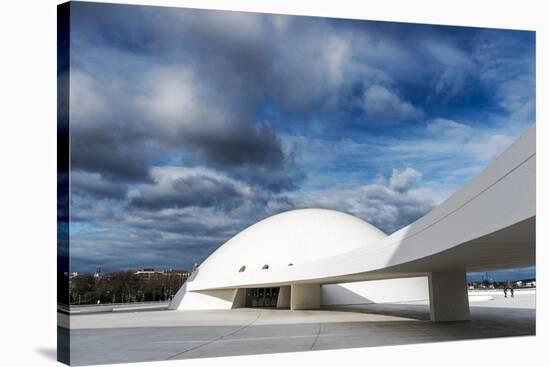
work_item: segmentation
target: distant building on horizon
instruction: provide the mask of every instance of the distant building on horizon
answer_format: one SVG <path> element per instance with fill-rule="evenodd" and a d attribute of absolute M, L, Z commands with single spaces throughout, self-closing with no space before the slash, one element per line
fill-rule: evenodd
<path fill-rule="evenodd" d="M 101 270 L 101 266 L 98 265 L 96 268 L 95 275 L 94 273 L 94 278 L 99 279 L 103 278 L 102 277 Z"/>
<path fill-rule="evenodd" d="M 143 268 L 133 273 L 138 276 L 143 280 L 148 281 L 156 277 L 169 276 L 182 278 L 180 279 L 184 281 L 188 278 L 190 273 L 188 271 L 184 270 L 171 269 L 165 270 L 156 270 L 153 268 Z"/>

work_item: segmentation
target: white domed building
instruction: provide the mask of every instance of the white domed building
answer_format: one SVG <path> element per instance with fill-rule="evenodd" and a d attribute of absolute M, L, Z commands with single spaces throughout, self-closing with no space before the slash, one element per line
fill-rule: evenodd
<path fill-rule="evenodd" d="M 380 299 L 382 288 L 386 288 L 392 281 L 377 281 L 350 283 L 344 292 L 346 285 L 328 284 L 322 287 L 316 283 L 291 284 L 290 280 L 295 269 L 320 262 L 357 249 L 376 245 L 386 234 L 363 220 L 348 214 L 332 210 L 320 209 L 300 209 L 286 212 L 269 217 L 243 230 L 214 251 L 193 273 L 188 281 L 178 292 L 170 304 L 170 309 L 226 309 L 240 307 L 273 307 L 298 309 L 317 308 L 322 304 L 337 304 L 370 303 L 374 297 Z M 409 283 L 409 295 L 413 289 L 413 298 L 427 298 L 426 280 L 421 278 L 399 280 Z M 366 298 L 361 294 L 370 290 L 370 294 Z M 386 287 L 379 282 L 386 282 Z"/>

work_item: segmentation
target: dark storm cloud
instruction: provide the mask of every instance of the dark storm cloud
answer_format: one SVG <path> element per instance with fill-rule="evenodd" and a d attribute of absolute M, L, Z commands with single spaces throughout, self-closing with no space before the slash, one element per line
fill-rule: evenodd
<path fill-rule="evenodd" d="M 242 205 L 244 200 L 253 200 L 253 194 L 250 189 L 240 183 L 206 171 L 199 171 L 177 168 L 164 168 L 154 170 L 155 184 L 144 185 L 138 186 L 139 196 L 132 197 L 131 204 L 142 209 L 158 210 L 168 208 L 203 207 L 210 207 L 217 208 L 227 211 Z"/>
<path fill-rule="evenodd" d="M 73 191 L 79 192 L 85 195 L 90 195 L 98 199 L 123 199 L 126 195 L 126 186 L 123 184 L 113 182 L 102 178 L 99 174 L 95 174 L 79 171 L 73 171 L 71 175 L 71 183 Z"/>
<path fill-rule="evenodd" d="M 280 139 L 267 121 L 258 121 L 256 116 L 262 96 L 260 81 L 262 76 L 255 75 L 252 65 L 255 53 L 245 51 L 227 54 L 223 57 L 211 57 L 214 50 L 193 49 L 192 38 L 202 35 L 200 29 L 187 35 L 191 43 L 184 49 L 174 49 L 191 56 L 184 63 L 176 51 L 167 52 L 163 61 L 155 62 L 142 55 L 118 49 L 114 50 L 104 45 L 89 44 L 84 32 L 75 32 L 84 37 L 82 49 L 74 52 L 76 60 L 72 80 L 75 95 L 72 101 L 76 112 L 72 119 L 73 139 L 79 150 L 72 158 L 75 167 L 124 180 L 149 181 L 148 164 L 159 160 L 182 157 L 199 160 L 230 173 L 237 168 L 240 174 L 249 169 L 254 174 L 256 167 L 267 167 L 276 172 L 277 180 L 272 183 L 268 178 L 256 182 L 269 189 L 279 190 L 295 187 L 294 179 L 299 177 L 290 175 L 280 179 L 286 169 L 292 169 L 292 162 L 288 152 L 283 151 Z M 119 70 L 117 66 L 101 65 L 94 58 L 103 53 L 105 59 L 116 58 L 126 70 Z M 259 175 L 244 176 L 250 181 Z M 247 46 L 253 49 L 254 43 Z"/>
<path fill-rule="evenodd" d="M 73 119 L 72 135 L 73 149 L 72 163 L 75 168 L 98 173 L 106 177 L 127 182 L 151 182 L 150 163 L 157 160 L 185 158 L 198 160 L 224 170 L 254 171 L 257 167 L 266 167 L 282 176 L 286 169 L 292 169 L 292 161 L 289 154 L 283 151 L 281 141 L 267 123 L 257 126 L 244 120 L 245 116 L 234 113 L 221 104 L 214 103 L 210 106 L 207 102 L 214 102 L 220 96 L 208 95 L 208 91 L 189 91 L 189 86 L 182 81 L 171 77 L 178 78 L 178 69 L 156 72 L 164 77 L 154 87 L 152 82 L 146 86 L 153 88 L 150 95 L 137 97 L 124 94 L 108 83 L 104 85 L 99 81 L 83 76 L 89 83 L 80 83 L 80 74 L 76 77 L 74 83 L 83 95 L 74 97 L 75 108 L 82 112 Z M 271 181 L 258 181 L 260 185 L 271 187 Z M 117 101 L 116 106 L 110 105 L 108 99 Z M 92 116 L 82 116 L 89 110 Z M 273 187 L 281 186 L 277 179 Z M 92 94 L 94 98 L 85 98 Z"/>
<path fill-rule="evenodd" d="M 96 173 L 114 180 L 125 182 L 147 182 L 151 180 L 149 169 L 149 162 L 152 158 L 144 148 L 137 146 L 133 143 L 125 143 L 118 134 L 125 133 L 122 128 L 115 127 L 111 127 L 112 130 L 98 132 L 98 134 L 81 134 L 76 127 L 73 130 L 72 140 L 73 146 L 71 158 L 72 163 L 72 167 L 91 173 Z"/>
<path fill-rule="evenodd" d="M 91 75 L 73 68 L 71 72 L 71 165 L 72 169 L 79 170 L 124 182 L 147 182 L 151 180 L 149 172 L 149 161 L 151 157 L 151 148 L 146 140 L 147 134 L 147 127 L 141 124 L 134 111 L 127 104 L 128 96 L 124 97 L 125 92 L 120 90 L 116 81 L 103 79 L 100 75 Z"/>
<path fill-rule="evenodd" d="M 75 26 L 74 71 L 78 72 L 75 89 L 82 94 L 82 106 L 75 106 L 75 110 L 93 112 L 94 124 L 88 124 L 84 116 L 74 116 L 75 141 L 84 147 L 72 158 L 76 167 L 108 176 L 137 181 L 148 180 L 147 164 L 167 156 L 194 156 L 206 163 L 274 191 L 297 188 L 304 175 L 297 172 L 270 124 L 263 122 L 258 126 L 258 120 L 267 99 L 275 101 L 285 110 L 308 116 L 339 107 L 341 91 L 359 80 L 363 83 L 375 78 L 376 72 L 354 62 L 351 47 L 353 32 L 347 31 L 337 32 L 326 20 L 313 18 L 273 17 L 255 14 L 142 8 L 123 8 L 115 6 L 78 5 L 91 14 Z M 397 116 L 415 117 L 416 109 L 387 88 L 378 85 L 365 95 L 365 111 L 374 116 L 386 116 L 397 107 Z M 79 117 L 86 126 L 80 136 Z M 117 59 L 115 66 L 104 61 Z M 270 169 L 270 175 L 264 175 L 266 167 Z M 150 146 L 163 147 L 156 151 Z"/>
<path fill-rule="evenodd" d="M 237 130 L 218 134 L 214 132 L 208 135 L 198 136 L 194 143 L 198 145 L 203 151 L 206 160 L 222 167 L 226 166 L 235 167 L 262 165 L 271 169 L 282 169 L 286 158 L 282 150 L 280 140 L 272 128 L 265 125 L 258 128 L 241 131 Z"/>
<path fill-rule="evenodd" d="M 101 265 L 104 272 L 127 270 L 144 268 L 167 269 L 173 268 L 191 270 L 194 263 L 199 263 L 218 246 L 218 241 L 206 240 L 202 241 L 198 240 L 188 240 L 183 243 L 179 240 L 168 240 L 162 241 L 162 246 L 159 246 L 159 240 L 142 240 L 126 246 L 120 243 L 116 243 L 110 247 L 99 247 L 97 252 L 88 251 L 84 253 L 77 252 L 72 254 L 71 259 L 71 265 L 72 269 L 79 269 L 79 271 L 93 273 L 97 265 Z M 82 241 L 83 247 L 87 247 L 94 246 L 94 241 Z M 103 241 L 109 240 L 98 235 L 97 239 Z"/>
<path fill-rule="evenodd" d="M 165 208 L 152 210 L 132 205 L 125 208 L 118 207 L 106 201 L 95 201 L 81 197 L 74 199 L 73 210 L 86 214 L 85 221 L 73 221 L 71 247 L 72 268 L 91 272 L 98 264 L 109 270 L 143 267 L 153 267 L 160 268 L 177 267 L 190 268 L 193 263 L 200 262 L 211 252 L 241 230 L 252 224 L 257 219 L 267 216 L 264 207 L 259 207 L 248 201 L 233 209 L 230 215 L 226 210 L 211 207 L 191 206 L 177 208 L 170 204 Z M 124 208 L 124 216 L 115 214 Z"/>

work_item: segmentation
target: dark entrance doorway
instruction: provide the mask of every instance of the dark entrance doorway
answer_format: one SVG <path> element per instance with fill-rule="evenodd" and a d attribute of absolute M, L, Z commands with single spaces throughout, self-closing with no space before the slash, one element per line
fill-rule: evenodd
<path fill-rule="evenodd" d="M 274 288 L 250 288 L 246 289 L 246 298 L 245 307 L 276 307 L 279 291 L 279 287 Z"/>

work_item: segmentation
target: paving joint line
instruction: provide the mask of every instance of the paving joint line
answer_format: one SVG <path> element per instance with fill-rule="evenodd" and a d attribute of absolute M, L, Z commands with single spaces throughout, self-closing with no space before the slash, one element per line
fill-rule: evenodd
<path fill-rule="evenodd" d="M 321 332 L 322 324 L 319 320 L 318 327 L 318 329 L 317 334 L 310 348 L 312 351 L 316 344 L 319 339 Z"/>
<path fill-rule="evenodd" d="M 260 317 L 262 313 L 262 309 L 261 311 L 260 309 L 258 314 L 254 320 L 248 324 L 243 326 L 232 332 L 224 335 L 219 336 L 219 337 L 194 347 L 192 347 L 181 352 L 179 352 L 166 358 L 166 360 L 174 359 L 175 358 L 186 353 L 200 348 L 204 346 L 209 345 L 225 338 L 233 335 L 247 328 L 255 323 Z"/>

